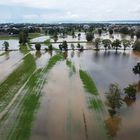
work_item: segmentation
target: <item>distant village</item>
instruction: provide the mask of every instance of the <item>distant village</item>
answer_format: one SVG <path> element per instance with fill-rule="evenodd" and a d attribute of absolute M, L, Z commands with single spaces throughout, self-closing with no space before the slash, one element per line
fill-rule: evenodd
<path fill-rule="evenodd" d="M 140 24 L 138 23 L 128 23 L 122 24 L 118 23 L 114 24 L 108 23 L 88 23 L 90 24 L 85 23 L 69 24 L 71 23 L 53 24 L 18 24 L 8 23 L 6 24 L 0 24 L 0 36 L 8 36 L 6 35 L 13 36 L 18 35 L 21 29 L 26 28 L 24 29 L 28 29 L 28 32 L 31 33 L 40 32 L 44 32 L 48 29 L 56 29 L 63 30 L 68 28 L 72 28 L 79 29 L 79 31 L 84 30 L 82 31 L 87 31 L 92 29 L 95 28 L 101 28 L 103 30 L 107 30 L 111 29 L 115 31 L 116 32 L 121 30 L 121 28 L 125 28 L 125 31 L 122 32 L 125 32 L 127 34 L 128 31 L 132 32 L 132 30 L 135 31 L 140 28 Z"/>

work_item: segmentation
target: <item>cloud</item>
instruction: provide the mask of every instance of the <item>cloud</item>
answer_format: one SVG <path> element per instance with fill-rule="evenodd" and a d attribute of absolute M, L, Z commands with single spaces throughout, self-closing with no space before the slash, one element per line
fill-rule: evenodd
<path fill-rule="evenodd" d="M 6 0 L 2 1 L 2 0 L 0 2 L 0 15 L 2 16 L 3 14 L 7 15 L 6 17 L 7 21 L 8 19 L 14 21 L 25 21 L 30 22 L 28 21 L 38 22 L 59 21 L 59 20 L 64 21 L 68 20 L 71 21 L 94 21 L 103 20 L 101 21 L 108 20 L 117 20 L 140 19 L 140 13 L 139 15 L 140 9 L 140 0 L 88 0 L 58 0 L 60 1 L 54 0 Z M 6 19 L 5 18 L 5 17 L 1 19 L 2 20 Z"/>
<path fill-rule="evenodd" d="M 134 9 L 130 9 L 129 11 L 131 14 L 131 12 L 140 14 L 140 5 L 137 5 Z"/>
<path fill-rule="evenodd" d="M 39 18 L 39 15 L 31 14 L 33 15 L 28 14 L 30 15 L 23 15 L 23 18 L 29 20 L 33 20 Z"/>

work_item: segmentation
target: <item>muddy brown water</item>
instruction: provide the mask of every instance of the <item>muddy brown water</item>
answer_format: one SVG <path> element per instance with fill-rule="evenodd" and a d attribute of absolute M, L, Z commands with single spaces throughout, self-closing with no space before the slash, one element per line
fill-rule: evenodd
<path fill-rule="evenodd" d="M 21 64 L 22 60 L 22 58 L 25 56 L 21 53 L 17 52 L 3 52 L 3 54 L 4 55 L 0 56 L 0 83 L 8 76 Z"/>
<path fill-rule="evenodd" d="M 81 81 L 79 78 L 79 75 L 76 74 L 71 77 L 70 77 L 68 68 L 66 68 L 66 66 L 65 62 L 61 62 L 60 64 L 56 65 L 54 69 L 51 71 L 47 77 L 47 79 L 49 79 L 47 83 L 44 87 L 42 91 L 43 95 L 38 113 L 33 130 L 31 139 L 34 140 L 40 140 L 38 139 L 45 140 L 47 139 L 52 140 L 58 140 L 56 139 L 67 140 L 71 139 L 74 140 L 88 140 L 86 139 L 92 140 L 94 136 L 95 137 L 99 139 L 101 139 L 100 133 L 97 130 L 95 126 L 97 126 L 97 122 L 92 120 L 96 119 L 92 111 L 89 111 L 86 101 L 85 95 L 85 91 L 83 89 Z"/>
<path fill-rule="evenodd" d="M 87 94 L 84 90 L 81 80 L 80 81 L 78 70 L 81 69 L 86 70 L 94 80 L 98 88 L 103 104 L 105 101 L 105 91 L 107 90 L 110 83 L 118 83 L 122 89 L 132 83 L 139 83 L 139 77 L 133 74 L 132 69 L 140 59 L 140 54 L 129 50 L 125 51 L 118 51 L 117 53 L 114 51 L 98 51 L 100 52 L 91 51 L 77 52 L 70 51 L 65 56 L 73 62 L 76 66 L 77 72 L 70 77 L 69 69 L 66 65 L 65 61 L 58 63 L 49 73 L 46 78 L 48 79 L 42 91 L 42 96 L 40 100 L 40 106 L 37 112 L 34 123 L 31 138 L 33 140 L 59 140 L 57 139 L 66 140 L 99 140 L 110 139 L 110 137 L 116 140 L 133 140 L 131 139 L 140 140 L 140 132 L 139 134 L 140 127 L 139 118 L 140 112 L 139 108 L 140 104 L 140 93 L 137 93 L 137 97 L 135 102 L 131 102 L 124 103 L 122 108 L 118 112 L 116 116 L 110 117 L 108 113 L 102 114 L 102 112 L 98 113 L 88 108 L 88 104 L 86 98 Z M 102 123 L 106 127 L 103 127 L 99 124 Z M 105 106 L 105 107 L 107 111 L 107 107 Z"/>
<path fill-rule="evenodd" d="M 128 86 L 128 84 L 137 83 L 140 92 L 140 86 L 139 77 L 133 74 L 132 69 L 140 59 L 140 53 L 134 52 L 128 50 L 126 51 L 118 51 L 118 54 L 114 51 L 98 51 L 100 52 L 92 51 L 86 51 L 82 52 L 76 51 L 70 51 L 64 55 L 66 59 L 68 59 L 72 61 L 76 67 L 76 73 L 71 73 L 70 67 L 69 69 L 66 64 L 66 60 L 60 62 L 48 73 L 46 77 L 47 81 L 42 91 L 42 96 L 40 99 L 40 103 L 39 107 L 36 111 L 32 130 L 31 135 L 31 140 L 94 140 L 103 140 L 111 138 L 117 140 L 140 140 L 140 125 L 139 118 L 140 112 L 139 108 L 140 104 L 140 93 L 137 92 L 136 101 L 131 101 L 127 99 L 122 108 L 120 109 L 115 117 L 110 117 L 107 111 L 107 107 L 105 105 L 105 112 L 97 112 L 93 109 L 89 109 L 87 98 L 90 94 L 85 92 L 83 85 L 79 76 L 79 68 L 88 72 L 95 82 L 99 91 L 102 102 L 105 103 L 105 92 L 108 88 L 109 84 L 114 82 L 119 84 L 121 88 Z M 7 54 L 0 56 L 0 81 L 4 80 L 22 61 L 23 54 L 16 52 L 10 52 Z M 32 52 L 36 61 L 37 68 L 43 68 L 51 56 L 56 54 L 49 52 L 49 54 L 44 52 L 38 53 Z M 93 47 L 92 44 L 83 44 L 85 48 L 89 48 Z M 115 38 L 123 38 L 119 35 L 115 35 Z M 102 38 L 110 38 L 107 34 L 106 36 L 102 36 Z M 85 39 L 84 35 L 82 35 L 82 39 Z M 70 41 L 72 37 L 68 37 Z M 55 44 L 57 48 L 59 44 Z M 124 38 L 130 38 L 125 36 Z"/>

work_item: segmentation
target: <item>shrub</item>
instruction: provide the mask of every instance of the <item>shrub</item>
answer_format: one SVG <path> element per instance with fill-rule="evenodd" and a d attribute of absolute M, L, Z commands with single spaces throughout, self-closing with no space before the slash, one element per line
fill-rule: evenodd
<path fill-rule="evenodd" d="M 39 43 L 35 44 L 35 47 L 37 51 L 40 51 L 41 49 L 41 45 L 42 44 Z"/>
<path fill-rule="evenodd" d="M 129 85 L 128 87 L 124 88 L 124 92 L 126 93 L 129 98 L 135 99 L 136 97 L 136 86 L 134 85 Z"/>

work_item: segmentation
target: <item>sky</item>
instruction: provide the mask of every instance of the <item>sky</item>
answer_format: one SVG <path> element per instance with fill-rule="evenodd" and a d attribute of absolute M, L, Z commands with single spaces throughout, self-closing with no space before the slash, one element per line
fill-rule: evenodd
<path fill-rule="evenodd" d="M 87 22 L 102 21 L 123 20 L 140 20 L 140 0 L 0 0 L 0 23 L 5 23 L 9 22 L 16 23 L 45 23 L 64 22 Z"/>

